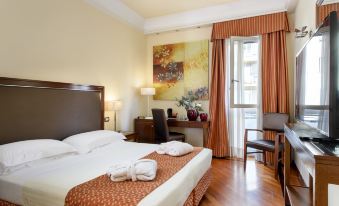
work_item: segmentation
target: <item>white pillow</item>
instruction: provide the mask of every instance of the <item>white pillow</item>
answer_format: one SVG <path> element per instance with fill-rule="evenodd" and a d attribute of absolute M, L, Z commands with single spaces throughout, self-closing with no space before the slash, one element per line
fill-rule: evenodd
<path fill-rule="evenodd" d="M 115 131 L 103 130 L 96 130 L 98 131 L 93 131 L 79 134 L 71 136 L 63 140 L 64 142 L 69 144 L 76 148 L 78 152 L 82 154 L 91 152 L 93 150 L 99 147 L 109 144 L 113 142 L 120 141 L 121 141 L 127 138 L 126 137 L 120 133 L 114 132 Z"/>
<path fill-rule="evenodd" d="M 8 175 L 20 170 L 25 169 L 23 168 L 28 168 L 44 164 L 49 162 L 55 160 L 70 156 L 78 154 L 79 153 L 74 150 L 74 152 L 63 154 L 58 155 L 50 157 L 40 159 L 28 162 L 23 163 L 18 165 L 6 167 L 0 164 L 0 175 Z"/>
<path fill-rule="evenodd" d="M 32 140 L 22 141 L 1 145 L 0 146 L 0 174 L 10 167 L 13 167 L 36 160 L 65 154 L 70 153 L 74 153 L 77 151 L 73 147 L 60 141 L 48 139 L 42 139 L 38 140 Z"/>

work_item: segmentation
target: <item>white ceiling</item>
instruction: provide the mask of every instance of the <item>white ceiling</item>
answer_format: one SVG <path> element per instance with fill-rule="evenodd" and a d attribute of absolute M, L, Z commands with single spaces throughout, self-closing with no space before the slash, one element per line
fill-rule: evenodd
<path fill-rule="evenodd" d="M 135 11 L 140 15 L 145 18 L 149 18 L 163 16 L 176 13 L 188 11 L 217 5 L 231 2 L 232 1 L 238 1 L 236 0 L 120 0 L 130 8 Z"/>
<path fill-rule="evenodd" d="M 217 22 L 266 14 L 294 10 L 297 0 L 85 0 L 85 1 L 109 14 L 119 18 L 133 25 L 148 34 L 199 26 L 208 25 Z"/>

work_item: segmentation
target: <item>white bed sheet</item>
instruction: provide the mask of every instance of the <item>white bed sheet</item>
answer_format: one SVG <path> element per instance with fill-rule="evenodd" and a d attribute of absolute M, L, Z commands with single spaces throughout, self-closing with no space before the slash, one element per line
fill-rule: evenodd
<path fill-rule="evenodd" d="M 131 160 L 137 160 L 154 151 L 159 145 L 126 142 L 122 141 L 111 144 L 96 150 L 88 154 L 70 156 L 55 160 L 18 171 L 10 175 L 4 176 L 0 176 L 0 199 L 22 205 L 46 206 L 59 205 L 64 205 L 65 198 L 69 190 L 78 185 L 106 173 L 107 168 L 114 163 Z M 212 156 L 211 150 L 205 149 L 191 160 L 187 165 L 171 178 L 152 192 L 139 202 L 138 206 L 148 206 L 157 205 L 166 206 L 183 205 L 191 192 L 201 178 L 210 167 Z"/>

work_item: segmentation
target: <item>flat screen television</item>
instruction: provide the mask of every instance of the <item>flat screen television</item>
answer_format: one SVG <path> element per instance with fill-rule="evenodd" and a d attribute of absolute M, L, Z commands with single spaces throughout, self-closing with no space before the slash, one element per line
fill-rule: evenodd
<path fill-rule="evenodd" d="M 338 22 L 336 12 L 332 12 L 325 20 L 312 36 L 303 48 L 297 55 L 296 60 L 296 80 L 295 84 L 296 88 L 296 93 L 295 116 L 297 120 L 317 129 L 330 138 L 339 138 L 339 118 L 337 100 L 339 96 L 338 93 L 339 86 L 338 77 L 338 37 Z"/>

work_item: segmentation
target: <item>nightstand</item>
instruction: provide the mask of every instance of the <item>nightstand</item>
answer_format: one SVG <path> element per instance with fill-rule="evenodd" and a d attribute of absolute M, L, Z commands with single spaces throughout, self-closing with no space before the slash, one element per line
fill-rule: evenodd
<path fill-rule="evenodd" d="M 122 134 L 127 138 L 126 141 L 132 142 L 136 142 L 136 136 L 135 132 L 127 131 L 121 131 L 120 133 Z"/>

